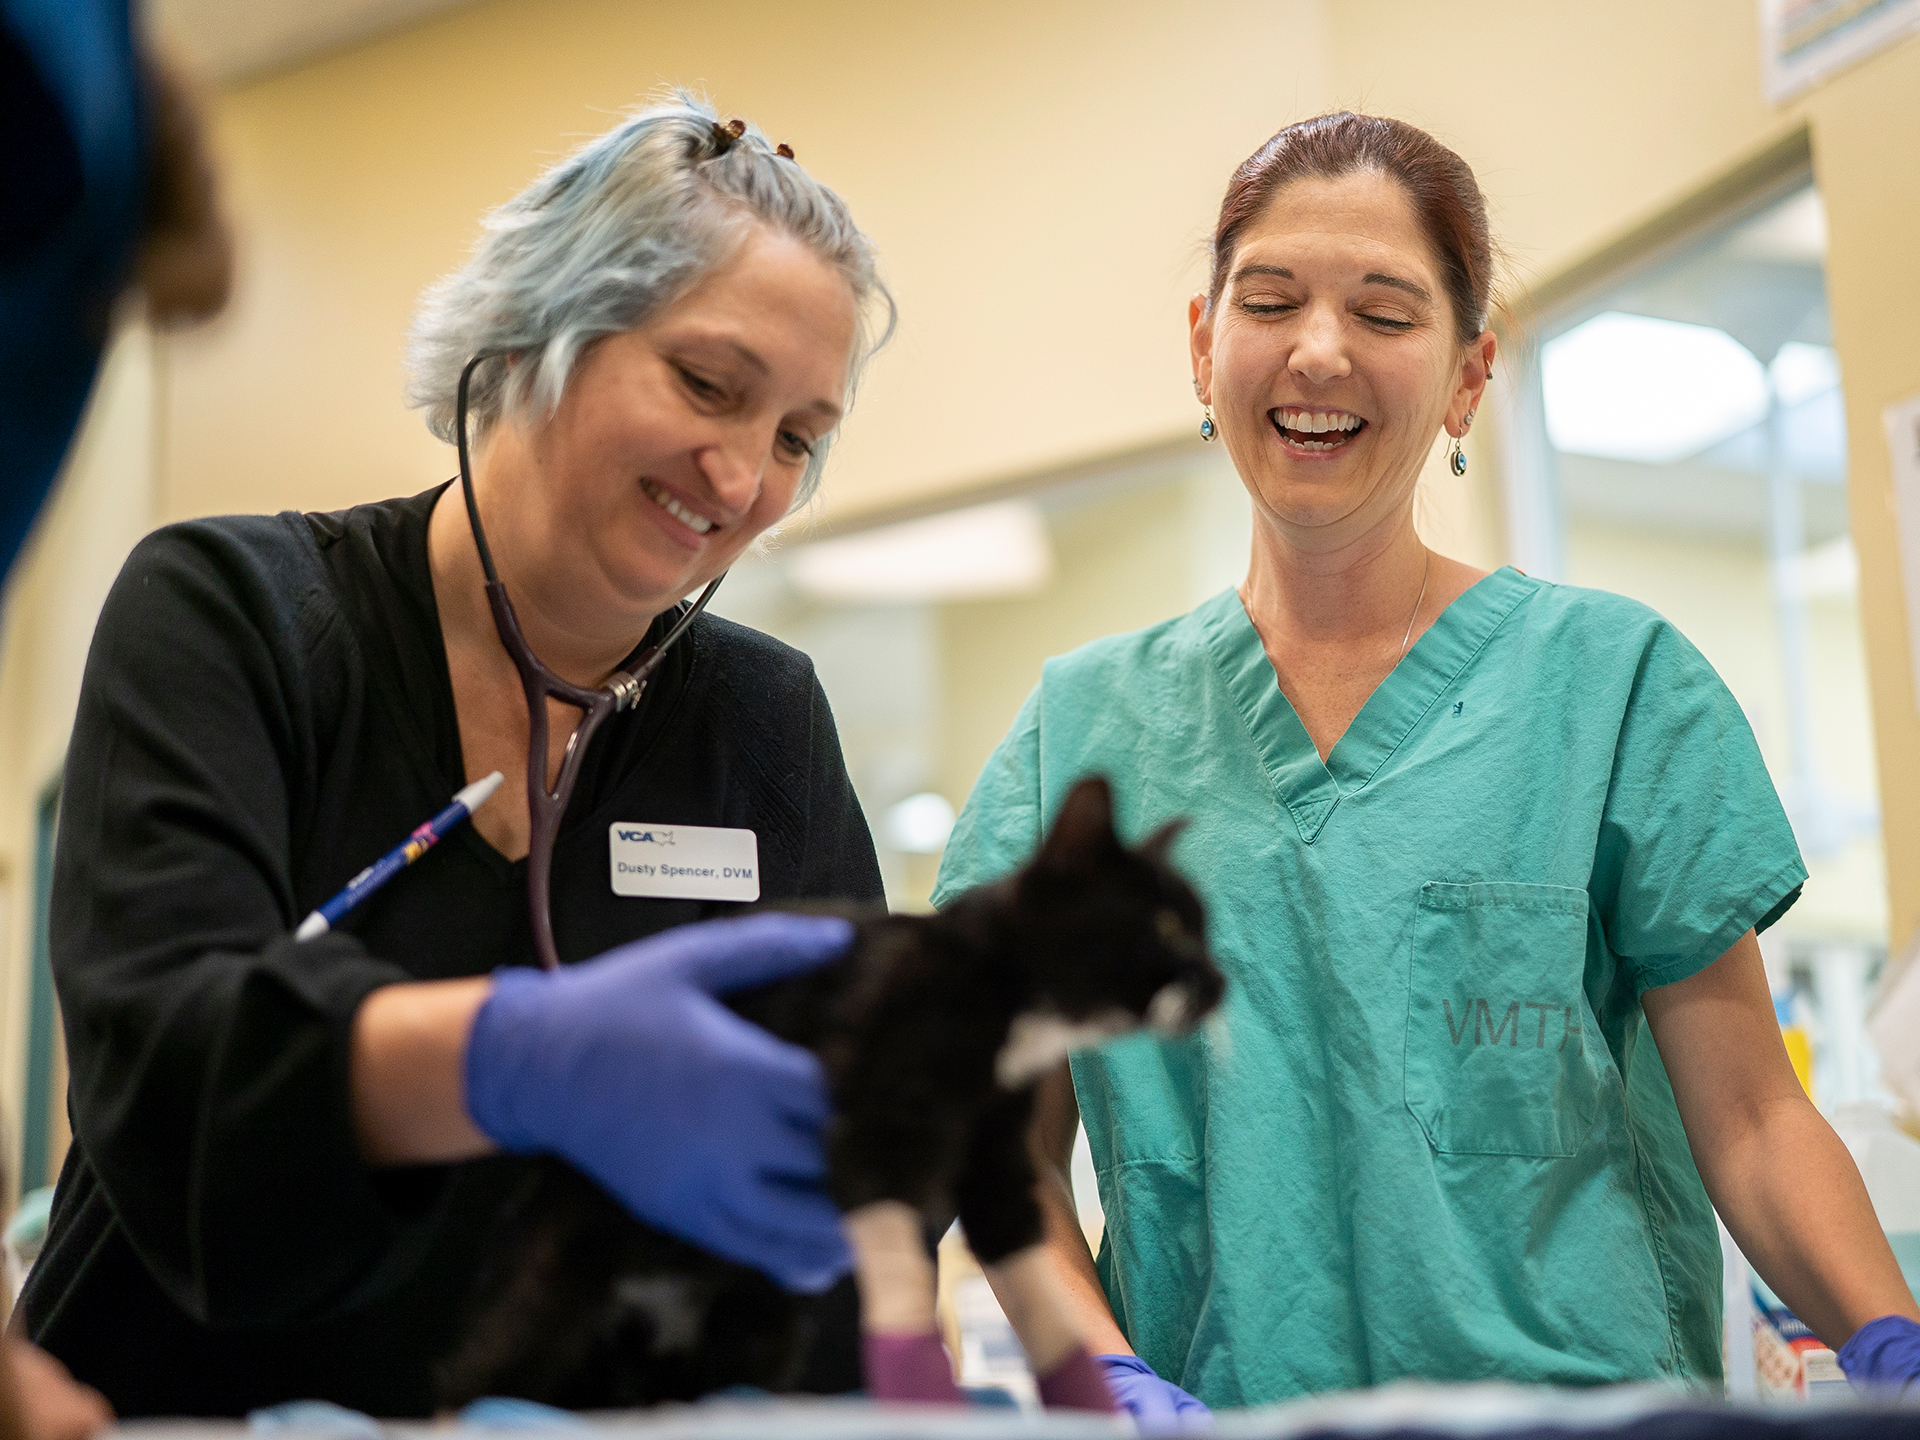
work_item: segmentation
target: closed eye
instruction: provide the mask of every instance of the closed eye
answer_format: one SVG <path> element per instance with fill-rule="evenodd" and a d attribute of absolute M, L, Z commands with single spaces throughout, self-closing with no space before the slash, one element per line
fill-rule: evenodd
<path fill-rule="evenodd" d="M 791 459 L 803 461 L 812 457 L 815 452 L 815 443 L 804 436 L 791 431 L 784 430 L 779 433 L 778 442 Z"/>
<path fill-rule="evenodd" d="M 1362 313 L 1357 317 L 1370 324 L 1396 333 L 1413 328 L 1415 322 L 1379 315 Z"/>
<path fill-rule="evenodd" d="M 725 398 L 724 390 L 685 366 L 675 367 L 683 383 L 696 398 L 706 402 L 715 402 Z"/>

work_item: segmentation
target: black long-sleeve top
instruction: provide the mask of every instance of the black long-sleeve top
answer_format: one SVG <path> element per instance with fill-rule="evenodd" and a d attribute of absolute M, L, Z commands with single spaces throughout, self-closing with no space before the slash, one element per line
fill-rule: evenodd
<path fill-rule="evenodd" d="M 427 558 L 427 521 L 438 491 L 334 514 L 223 518 L 163 528 L 135 549 L 108 598 L 90 650 L 66 771 L 52 889 L 51 950 L 69 1050 L 73 1142 L 59 1180 L 48 1239 L 22 1298 L 28 1333 L 127 1414 L 231 1414 L 289 1398 L 321 1397 L 385 1416 L 429 1411 L 432 1364 L 452 1340 L 479 1254 L 528 1161 L 499 1156 L 452 1166 L 376 1171 L 359 1158 L 348 1104 L 349 1028 L 356 1006 L 376 986 L 533 963 L 523 861 L 511 863 L 464 825 L 320 939 L 295 944 L 292 926 L 432 813 L 467 779 Z M 590 746 L 554 852 L 553 913 L 559 954 L 571 963 L 651 932 L 739 908 L 723 903 L 613 895 L 608 827 L 631 821 L 750 828 L 758 835 L 763 899 L 882 896 L 877 864 L 822 691 L 805 656 L 747 628 L 703 616 L 669 654 L 638 711 L 610 717 Z"/>

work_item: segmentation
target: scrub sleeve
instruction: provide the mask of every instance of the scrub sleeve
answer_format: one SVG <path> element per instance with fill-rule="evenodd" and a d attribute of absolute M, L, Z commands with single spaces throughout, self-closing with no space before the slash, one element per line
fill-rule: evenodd
<path fill-rule="evenodd" d="M 1639 1002 L 1645 989 L 1686 978 L 1787 909 L 1806 873 L 1743 713 L 1705 660 L 1660 616 L 1623 597 L 1543 583 L 1506 568 L 1472 586 L 1410 649 L 1323 762 L 1283 694 L 1237 595 L 1228 591 L 1185 617 L 1055 658 L 982 774 L 947 843 L 935 903 L 1020 865 L 1077 778 L 1094 771 L 1113 779 L 1122 832 L 1137 836 L 1177 815 L 1191 818 L 1173 856 L 1207 901 L 1210 945 L 1231 982 L 1221 1013 L 1189 1040 L 1136 1036 L 1075 1057 L 1072 1069 L 1108 1224 L 1097 1264 L 1119 1323 L 1147 1363 L 1212 1406 L 1245 1405 L 1405 1378 L 1587 1384 L 1665 1377 L 1712 1382 L 1720 1373 L 1721 1260 L 1716 1228 Z"/>

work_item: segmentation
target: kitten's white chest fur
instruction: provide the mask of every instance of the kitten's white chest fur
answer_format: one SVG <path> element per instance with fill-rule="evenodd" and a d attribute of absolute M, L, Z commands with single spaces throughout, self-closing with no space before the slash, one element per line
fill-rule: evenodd
<path fill-rule="evenodd" d="M 1046 1073 L 1074 1051 L 1101 1043 L 1140 1027 L 1140 1019 L 1124 1009 L 1117 1006 L 1091 1017 L 1073 1021 L 1045 1009 L 1016 1014 L 995 1062 L 995 1080 L 1005 1090 L 1016 1090 Z M 1191 999 L 1180 985 L 1168 984 L 1152 997 L 1146 1020 L 1157 1032 L 1177 1033 L 1184 1028 Z"/>

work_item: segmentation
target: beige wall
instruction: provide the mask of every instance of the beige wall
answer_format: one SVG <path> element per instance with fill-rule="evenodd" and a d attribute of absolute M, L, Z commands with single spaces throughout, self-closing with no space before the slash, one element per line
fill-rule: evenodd
<path fill-rule="evenodd" d="M 675 6 L 618 0 L 495 0 L 235 91 L 219 104 L 219 129 L 248 246 L 239 303 L 215 334 L 177 343 L 165 513 L 340 504 L 421 487 L 449 471 L 448 455 L 400 405 L 402 335 L 419 289 L 463 258 L 480 214 L 661 81 L 695 83 L 794 142 L 808 166 L 844 192 L 878 243 L 904 312 L 900 337 L 878 366 L 836 460 L 827 511 L 843 516 L 1167 439 L 1193 423 L 1182 315 L 1221 188 L 1233 165 L 1279 124 L 1333 104 L 1363 105 L 1427 124 L 1476 164 L 1516 277 L 1544 277 L 1687 194 L 1800 119 L 1762 104 L 1752 0 L 1634 1 L 1601 8 L 1495 0 L 1436 7 L 1413 0 L 1229 0 L 1204 9 L 1161 3 L 885 7 L 874 4 Z"/>
<path fill-rule="evenodd" d="M 1518 284 L 1548 279 L 1604 242 L 1643 223 L 1707 183 L 1742 157 L 1800 123 L 1797 110 L 1774 111 L 1760 95 L 1756 5 L 1750 0 L 1622 0 L 1603 5 L 1534 0 L 1456 0 L 1441 6 L 1410 0 L 1338 0 L 1327 7 L 1337 70 L 1332 99 L 1399 116 L 1429 128 L 1470 161 L 1488 197 L 1493 226 Z"/>

